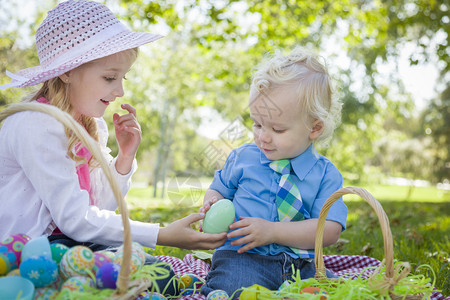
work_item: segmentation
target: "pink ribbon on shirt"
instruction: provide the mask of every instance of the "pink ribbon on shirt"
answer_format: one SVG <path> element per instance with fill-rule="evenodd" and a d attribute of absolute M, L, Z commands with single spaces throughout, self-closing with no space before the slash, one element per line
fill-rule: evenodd
<path fill-rule="evenodd" d="M 76 166 L 76 170 L 78 177 L 79 182 L 81 189 L 88 191 L 90 197 L 89 204 L 93 206 L 93 199 L 91 196 L 91 189 L 89 169 L 89 165 L 88 163 L 92 155 L 86 147 L 79 143 L 76 147 L 76 152 L 77 156 L 83 157 L 87 162 Z M 47 104 L 51 104 L 46 98 L 42 97 L 36 100 L 37 102 Z"/>

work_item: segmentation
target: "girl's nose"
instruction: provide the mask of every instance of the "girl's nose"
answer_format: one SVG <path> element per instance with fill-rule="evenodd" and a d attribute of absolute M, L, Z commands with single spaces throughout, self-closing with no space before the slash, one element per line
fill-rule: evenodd
<path fill-rule="evenodd" d="M 115 97 L 122 97 L 124 94 L 123 84 L 121 80 L 120 82 L 116 88 L 114 89 L 113 93 Z"/>

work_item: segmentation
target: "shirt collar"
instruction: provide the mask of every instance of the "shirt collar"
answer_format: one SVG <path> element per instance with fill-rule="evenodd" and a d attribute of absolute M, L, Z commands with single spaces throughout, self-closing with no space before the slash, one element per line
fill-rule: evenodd
<path fill-rule="evenodd" d="M 315 165 L 319 158 L 319 156 L 312 143 L 303 153 L 296 157 L 291 159 L 291 165 L 296 175 L 300 180 L 304 180 L 304 179 Z M 272 161 L 266 157 L 264 153 L 260 151 L 261 154 L 260 157 L 261 164 L 268 164 Z"/>

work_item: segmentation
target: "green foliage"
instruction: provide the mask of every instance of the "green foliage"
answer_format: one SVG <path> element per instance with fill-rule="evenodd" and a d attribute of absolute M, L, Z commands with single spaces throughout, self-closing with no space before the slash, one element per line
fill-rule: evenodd
<path fill-rule="evenodd" d="M 386 131 L 390 131 L 389 123 L 381 120 L 396 120 L 392 124 L 396 126 L 415 110 L 411 99 L 405 92 L 402 82 L 395 73 L 391 75 L 389 86 L 380 83 L 381 78 L 377 76 L 379 65 L 384 62 L 397 60 L 401 48 L 408 43 L 416 44 L 421 51 L 413 53 L 410 59 L 412 65 L 427 61 L 431 53 L 426 51 L 429 40 L 436 40 L 435 54 L 439 60 L 439 69 L 445 74 L 448 70 L 448 29 L 447 4 L 436 1 L 413 1 L 409 0 L 395 1 L 292 1 L 288 0 L 274 1 L 186 1 L 177 4 L 172 1 L 154 2 L 122 0 L 123 5 L 127 7 L 127 16 L 130 20 L 136 18 L 149 24 L 164 24 L 170 27 L 176 37 L 181 32 L 184 41 L 201 48 L 202 64 L 218 66 L 213 70 L 209 70 L 205 77 L 200 69 L 197 73 L 204 82 L 201 88 L 212 89 L 208 101 L 200 101 L 197 105 L 211 105 L 224 116 L 232 120 L 239 114 L 247 125 L 249 120 L 244 103 L 252 67 L 260 61 L 264 53 L 278 49 L 288 49 L 300 44 L 319 52 L 338 53 L 329 46 L 345 51 L 351 60 L 349 69 L 338 70 L 336 78 L 339 86 L 339 95 L 343 102 L 343 124 L 336 134 L 330 148 L 322 151 L 336 163 L 347 179 L 357 182 L 366 179 L 365 172 L 374 154 L 383 159 L 384 155 L 373 149 L 373 144 L 382 134 L 380 126 L 385 126 Z M 172 145 L 173 154 L 169 158 L 179 161 L 175 165 L 179 166 L 181 145 Z M 408 176 L 412 171 L 398 168 L 393 164 L 393 171 L 403 176 Z M 355 90 L 354 83 L 357 76 L 363 85 L 363 89 Z M 439 166 L 446 162 L 442 154 L 435 154 Z M 178 101 L 192 105 L 186 98 L 178 96 Z M 434 176 L 440 180 L 448 178 L 448 173 Z M 420 174 L 418 168 L 411 165 L 409 169 L 416 168 L 413 173 Z M 409 131 L 409 123 L 400 130 Z M 362 70 L 362 74 L 355 74 L 354 69 Z M 429 145 L 437 153 L 443 151 Z M 230 92 L 236 93 L 237 97 L 231 96 Z M 382 161 L 386 166 L 391 161 Z M 184 171 L 177 167 L 176 172 Z M 243 49 L 240 53 L 234 49 Z"/>
<path fill-rule="evenodd" d="M 428 108 L 424 111 L 422 116 L 424 125 L 426 132 L 433 138 L 434 147 L 429 147 L 434 159 L 434 163 L 432 169 L 433 181 L 438 182 L 450 178 L 450 162 L 449 149 L 448 145 L 450 144 L 450 85 L 447 85 L 446 89 L 442 93 L 439 98 L 433 100 Z"/>
<path fill-rule="evenodd" d="M 343 173 L 345 179 L 353 182 L 368 181 L 376 171 L 379 177 L 396 175 L 406 177 L 416 176 L 439 183 L 449 178 L 448 155 L 448 88 L 439 99 L 433 99 L 420 120 L 414 117 L 415 109 L 412 96 L 408 94 L 395 69 L 386 77 L 380 70 L 384 62 L 398 63 L 401 48 L 415 46 L 420 51 L 413 51 L 409 59 L 411 65 L 427 62 L 435 56 L 437 60 L 436 66 L 442 75 L 439 81 L 444 83 L 448 74 L 449 48 L 448 3 L 434 0 L 368 1 L 355 0 L 333 1 L 329 0 L 309 1 L 304 0 L 238 1 L 189 0 L 185 1 L 103 0 L 117 15 L 136 31 L 149 31 L 166 34 L 165 38 L 141 48 L 140 56 L 128 76 L 125 95 L 120 102 L 128 102 L 136 107 L 143 134 L 138 156 L 142 181 L 153 183 L 178 174 L 210 175 L 214 170 L 204 167 L 206 159 L 202 151 L 212 142 L 196 135 L 202 116 L 199 108 L 209 106 L 230 122 L 240 117 L 248 128 L 251 122 L 248 115 L 247 100 L 252 69 L 268 51 L 285 50 L 300 45 L 326 56 L 337 87 L 337 96 L 343 103 L 342 124 L 328 148 L 320 152 L 329 157 Z M 14 10 L 5 10 L 4 18 L 18 25 L 1 29 L 0 48 L 0 74 L 7 69 L 14 71 L 39 64 L 34 47 L 19 42 L 32 37 L 46 10 L 56 4 L 55 0 L 42 1 L 37 12 L 26 21 Z M 419 141 L 427 159 L 430 154 L 434 161 L 430 172 L 416 165 L 392 164 L 392 155 L 386 155 L 377 148 L 381 137 L 390 136 L 393 129 L 406 135 L 404 141 Z M 0 92 L 0 110 L 5 104 L 18 101 L 29 90 L 10 89 Z M 121 111 L 117 105 L 105 115 L 113 136 L 112 113 Z M 391 152 L 400 147 L 406 151 L 406 145 L 396 144 L 389 147 Z M 115 154 L 118 150 L 112 138 L 109 144 Z M 21 35 L 24 28 L 30 28 L 28 37 Z M 0 85 L 9 81 L 8 77 L 1 76 Z M 413 149 L 409 155 L 416 157 L 422 155 Z M 344 51 L 346 63 L 342 63 L 341 56 Z M 433 139 L 433 143 L 427 142 L 427 135 Z M 431 134 L 427 134 L 424 127 L 431 129 Z"/>

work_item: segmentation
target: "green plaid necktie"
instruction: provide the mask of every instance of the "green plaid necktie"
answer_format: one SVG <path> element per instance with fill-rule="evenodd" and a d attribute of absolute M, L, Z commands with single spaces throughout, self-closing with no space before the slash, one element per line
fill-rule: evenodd
<path fill-rule="evenodd" d="M 300 221 L 304 219 L 304 208 L 300 192 L 298 188 L 294 183 L 292 179 L 297 175 L 291 173 L 292 168 L 289 158 L 270 162 L 270 168 L 281 175 L 279 185 L 276 196 L 276 203 L 278 210 L 279 221 L 281 222 Z M 304 250 L 291 247 L 291 250 L 302 258 L 314 258 L 314 250 Z"/>

